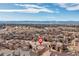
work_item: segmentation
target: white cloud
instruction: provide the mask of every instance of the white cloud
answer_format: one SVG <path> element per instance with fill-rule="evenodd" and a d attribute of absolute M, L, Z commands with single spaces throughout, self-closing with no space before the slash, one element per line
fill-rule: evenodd
<path fill-rule="evenodd" d="M 34 13 L 45 12 L 52 13 L 54 12 L 47 9 L 41 9 L 31 8 L 27 8 L 29 9 L 25 9 L 15 10 L 0 10 L 0 12 L 19 12 L 30 13 Z"/>
<path fill-rule="evenodd" d="M 66 3 L 59 3 L 58 5 L 61 7 L 66 9 L 67 10 L 73 11 L 78 10 L 79 10 L 79 2 L 78 4 L 76 3 L 68 3 L 70 4 Z"/>
<path fill-rule="evenodd" d="M 75 5 L 77 6 L 68 7 L 67 10 L 79 10 L 79 5 Z"/>
<path fill-rule="evenodd" d="M 31 13 L 37 13 L 44 12 L 49 13 L 53 13 L 54 11 L 48 9 L 48 8 L 37 6 L 39 5 L 27 4 L 15 4 L 16 6 L 20 6 L 25 7 L 25 9 L 21 9 L 17 10 L 18 9 L 12 10 L 0 10 L 0 12 L 18 12 Z"/>
<path fill-rule="evenodd" d="M 47 8 L 34 4 L 14 4 L 17 6 L 25 7 L 27 11 L 28 10 L 30 12 L 37 13 L 42 12 L 53 13 L 55 12 Z"/>
<path fill-rule="evenodd" d="M 51 16 L 46 18 L 52 19 L 55 19 L 57 17 Z"/>
<path fill-rule="evenodd" d="M 24 10 L 0 10 L 0 12 L 22 12 Z"/>
<path fill-rule="evenodd" d="M 21 6 L 27 8 L 43 8 L 39 6 L 38 5 L 30 4 L 29 4 L 14 4 L 17 6 Z"/>

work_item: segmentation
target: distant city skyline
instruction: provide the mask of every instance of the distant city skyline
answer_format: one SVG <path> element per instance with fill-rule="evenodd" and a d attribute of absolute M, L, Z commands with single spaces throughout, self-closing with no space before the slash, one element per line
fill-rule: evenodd
<path fill-rule="evenodd" d="M 0 3 L 0 21 L 79 21 L 79 3 Z"/>

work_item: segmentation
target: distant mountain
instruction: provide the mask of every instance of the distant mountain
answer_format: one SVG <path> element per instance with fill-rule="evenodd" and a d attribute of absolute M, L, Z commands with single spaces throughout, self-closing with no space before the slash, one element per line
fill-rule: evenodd
<path fill-rule="evenodd" d="M 0 24 L 70 24 L 79 25 L 79 21 L 0 21 Z"/>

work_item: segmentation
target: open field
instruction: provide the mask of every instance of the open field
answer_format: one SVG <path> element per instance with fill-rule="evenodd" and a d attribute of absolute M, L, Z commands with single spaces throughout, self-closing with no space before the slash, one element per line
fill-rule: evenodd
<path fill-rule="evenodd" d="M 28 25 L 24 24 L 2 24 L 4 25 L 0 25 L 0 55 L 3 56 L 57 56 L 55 55 L 60 56 L 79 56 L 79 25 L 66 25 L 50 24 L 51 25 L 45 24 L 26 24 Z M 43 40 L 42 45 L 39 44 L 38 40 L 38 36 L 41 36 Z"/>

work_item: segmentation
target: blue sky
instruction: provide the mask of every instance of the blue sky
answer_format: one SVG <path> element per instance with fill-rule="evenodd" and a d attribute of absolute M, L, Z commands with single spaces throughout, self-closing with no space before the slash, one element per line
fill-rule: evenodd
<path fill-rule="evenodd" d="M 79 3 L 0 3 L 0 21 L 79 21 Z"/>

